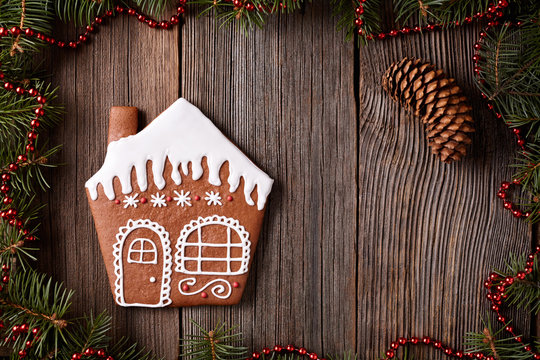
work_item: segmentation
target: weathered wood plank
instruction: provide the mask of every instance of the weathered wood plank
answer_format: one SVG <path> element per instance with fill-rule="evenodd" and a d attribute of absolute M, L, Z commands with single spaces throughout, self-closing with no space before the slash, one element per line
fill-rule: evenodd
<path fill-rule="evenodd" d="M 218 31 L 213 19 L 189 19 L 182 36 L 182 94 L 198 106 L 259 165 L 276 180 L 247 290 L 240 305 L 229 308 L 195 308 L 182 310 L 183 332 L 193 332 L 189 318 L 211 327 L 218 319 L 241 325 L 248 347 L 258 349 L 278 342 L 303 344 L 320 353 L 355 348 L 355 299 L 356 193 L 356 114 L 354 96 L 354 64 L 353 43 L 344 43 L 342 34 L 335 32 L 335 21 L 326 15 L 330 12 L 328 2 L 316 2 L 306 8 L 305 13 L 273 18 L 264 30 L 251 33 L 248 37 L 232 29 Z"/>
<path fill-rule="evenodd" d="M 495 195 L 500 181 L 511 178 L 511 170 L 507 167 L 511 162 L 515 143 L 509 130 L 487 110 L 473 84 L 471 56 L 478 28 L 468 27 L 461 29 L 378 42 L 360 50 L 359 194 L 358 321 L 358 350 L 370 358 L 378 356 L 398 334 L 422 336 L 428 334 L 454 345 L 461 345 L 465 332 L 481 330 L 480 317 L 489 311 L 482 283 L 492 268 L 501 268 L 511 252 L 519 254 L 531 247 L 531 233 L 523 222 L 516 220 L 503 210 L 500 202 Z M 429 151 L 421 122 L 403 111 L 380 88 L 380 77 L 389 64 L 405 56 L 415 56 L 431 61 L 444 69 L 461 83 L 472 100 L 477 129 L 471 154 L 459 164 L 443 165 Z M 523 332 L 528 333 L 529 321 L 522 314 L 513 321 Z"/>
<path fill-rule="evenodd" d="M 59 101 L 66 105 L 65 121 L 51 133 L 52 142 L 65 144 L 58 162 L 67 164 L 55 170 L 50 177 L 52 189 L 49 193 L 48 212 L 44 224 L 48 224 L 45 234 L 40 255 L 40 267 L 77 292 L 73 300 L 73 312 L 78 315 L 92 311 L 96 313 L 106 310 L 113 316 L 115 337 L 128 336 L 166 359 L 177 358 L 179 322 L 177 309 L 154 310 L 121 308 L 115 304 L 109 288 L 92 218 L 85 197 L 84 183 L 101 165 L 105 155 L 107 140 L 108 112 L 112 105 L 131 105 L 139 107 L 142 113 L 142 125 L 150 121 L 177 98 L 179 86 L 178 40 L 180 31 L 156 31 L 142 25 L 135 20 L 122 17 L 102 27 L 98 36 L 92 39 L 92 43 L 76 51 L 55 51 L 52 56 L 51 67 L 54 83 L 60 87 Z M 66 37 L 74 37 L 73 31 L 67 31 Z"/>

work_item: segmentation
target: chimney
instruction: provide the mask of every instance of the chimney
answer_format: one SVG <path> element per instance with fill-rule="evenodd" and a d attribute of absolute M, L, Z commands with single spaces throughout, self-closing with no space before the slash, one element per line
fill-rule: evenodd
<path fill-rule="evenodd" d="M 109 120 L 108 137 L 108 143 L 115 141 L 127 136 L 136 134 L 138 125 L 138 109 L 135 107 L 119 106 L 111 107 Z"/>

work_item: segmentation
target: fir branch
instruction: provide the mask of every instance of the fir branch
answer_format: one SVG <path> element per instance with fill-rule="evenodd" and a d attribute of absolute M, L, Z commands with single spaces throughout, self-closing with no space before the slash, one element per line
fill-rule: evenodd
<path fill-rule="evenodd" d="M 482 320 L 485 328 L 479 333 L 468 333 L 465 338 L 465 346 L 467 352 L 480 352 L 497 360 L 513 359 L 520 360 L 530 359 L 530 353 L 524 349 L 524 345 L 529 345 L 526 343 L 522 344 L 518 342 L 512 337 L 505 337 L 505 332 L 504 328 L 495 331 L 488 317 L 487 320 Z"/>
<path fill-rule="evenodd" d="M 240 359 L 244 358 L 248 348 L 240 346 L 242 339 L 242 334 L 235 332 L 238 327 L 227 327 L 225 323 L 218 323 L 213 330 L 207 331 L 193 320 L 190 322 L 199 330 L 199 334 L 195 335 L 191 335 L 181 340 L 180 348 L 184 351 L 180 358 L 196 360 L 236 359 Z"/>

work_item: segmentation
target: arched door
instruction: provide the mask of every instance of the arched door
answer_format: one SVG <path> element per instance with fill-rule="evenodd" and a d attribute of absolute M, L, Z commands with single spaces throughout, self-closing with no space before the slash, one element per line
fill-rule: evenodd
<path fill-rule="evenodd" d="M 117 276 L 116 287 L 116 300 L 120 305 L 127 306 L 161 307 L 170 304 L 170 279 L 172 263 L 169 236 L 165 229 L 158 224 L 149 220 L 130 220 L 125 227 L 120 228 L 114 250 L 115 260 L 115 271 Z"/>

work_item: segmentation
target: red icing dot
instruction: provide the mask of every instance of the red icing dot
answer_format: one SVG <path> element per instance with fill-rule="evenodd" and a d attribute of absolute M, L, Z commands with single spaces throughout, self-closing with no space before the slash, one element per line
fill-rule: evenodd
<path fill-rule="evenodd" d="M 142 205 L 143 204 L 147 203 L 147 199 L 144 197 L 142 197 L 140 201 L 141 201 Z"/>
<path fill-rule="evenodd" d="M 233 287 L 235 288 L 237 288 L 241 285 L 237 282 L 233 282 Z"/>
<path fill-rule="evenodd" d="M 173 200 L 171 196 L 167 196 L 166 199 L 167 202 L 171 202 Z"/>
<path fill-rule="evenodd" d="M 209 295 L 205 292 L 202 292 L 201 295 L 202 298 L 207 298 L 208 296 Z"/>
<path fill-rule="evenodd" d="M 200 196 L 196 195 L 194 197 L 195 201 L 199 201 L 200 200 Z"/>
<path fill-rule="evenodd" d="M 189 290 L 189 286 L 186 284 L 185 283 L 182 287 L 183 292 L 184 291 L 188 291 Z"/>
<path fill-rule="evenodd" d="M 230 195 L 229 196 L 228 195 L 226 199 L 228 200 L 226 201 L 232 201 L 233 199 L 234 198 Z"/>
<path fill-rule="evenodd" d="M 119 204 L 122 202 L 118 199 L 116 199 L 115 202 L 115 204 Z"/>

